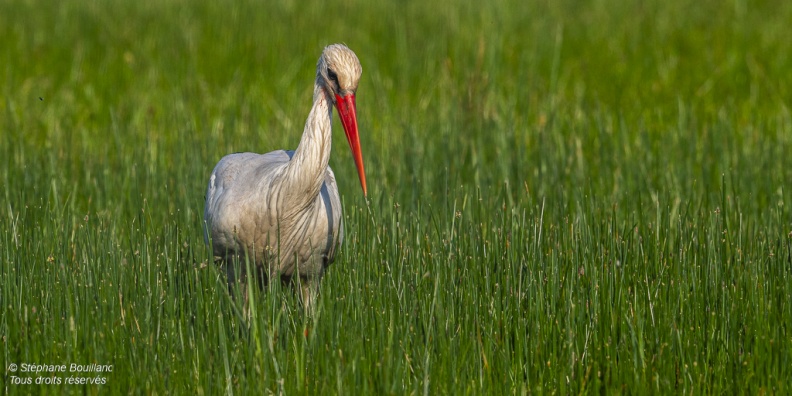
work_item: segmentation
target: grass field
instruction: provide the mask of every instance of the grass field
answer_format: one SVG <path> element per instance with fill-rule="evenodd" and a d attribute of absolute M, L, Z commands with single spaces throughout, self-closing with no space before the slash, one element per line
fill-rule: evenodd
<path fill-rule="evenodd" d="M 76 1 L 11 0 L 0 2 L 0 358 L 3 393 L 86 394 L 585 394 L 589 393 L 780 394 L 792 392 L 792 57 L 792 3 L 785 1 L 493 1 L 395 2 L 352 0 L 336 4 L 320 1 Z M 324 45 L 344 41 L 359 55 L 364 71 L 357 99 L 370 202 L 366 205 L 337 120 L 332 160 L 345 208 L 346 241 L 323 281 L 316 315 L 305 316 L 287 288 L 251 289 L 251 318 L 245 318 L 203 241 L 201 226 L 205 186 L 213 166 L 225 153 L 295 148 L 310 106 L 315 63 Z M 70 372 L 72 365 L 112 365 L 112 372 Z M 26 364 L 66 366 L 66 373 L 32 372 Z M 105 383 L 80 385 L 66 383 L 80 377 Z"/>

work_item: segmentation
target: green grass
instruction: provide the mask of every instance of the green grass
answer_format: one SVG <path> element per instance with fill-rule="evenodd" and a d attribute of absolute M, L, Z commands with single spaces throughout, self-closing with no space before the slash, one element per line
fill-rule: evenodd
<path fill-rule="evenodd" d="M 792 2 L 709 1 L 467 2 L 312 2 L 64 1 L 13 0 L 0 3 L 0 346 L 3 393 L 354 394 L 789 393 L 792 389 L 792 198 L 792 59 Z M 363 199 L 347 147 L 338 132 L 331 163 L 338 178 L 345 210 L 346 241 L 323 281 L 316 316 L 306 318 L 289 289 L 251 290 L 251 318 L 242 317 L 240 299 L 229 297 L 222 271 L 213 265 L 201 232 L 204 186 L 214 164 L 226 153 L 294 148 L 309 109 L 315 62 L 324 45 L 343 41 L 358 53 L 365 72 L 358 92 L 359 121 L 370 192 L 370 207 Z M 9 371 L 9 364 L 113 364 L 104 385 L 14 385 L 14 377 L 35 380 L 36 374 Z"/>

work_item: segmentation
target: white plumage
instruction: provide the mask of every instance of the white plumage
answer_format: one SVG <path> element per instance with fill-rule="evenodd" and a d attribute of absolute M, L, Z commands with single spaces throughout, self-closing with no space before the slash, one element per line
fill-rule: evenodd
<path fill-rule="evenodd" d="M 325 269 L 334 259 L 337 247 L 343 239 L 340 197 L 334 175 L 328 165 L 331 148 L 332 107 L 337 107 L 357 167 L 362 188 L 366 195 L 365 175 L 359 143 L 356 115 L 355 94 L 362 70 L 356 55 L 344 45 L 335 44 L 325 48 L 318 62 L 314 87 L 314 100 L 300 143 L 295 151 L 278 150 L 264 154 L 246 153 L 231 154 L 222 158 L 213 170 L 207 188 L 204 217 L 206 243 L 211 243 L 214 254 L 225 262 L 230 282 L 244 281 L 244 274 L 234 274 L 231 261 L 236 257 L 243 263 L 247 255 L 265 282 L 275 279 L 300 285 L 304 305 L 310 308 Z"/>

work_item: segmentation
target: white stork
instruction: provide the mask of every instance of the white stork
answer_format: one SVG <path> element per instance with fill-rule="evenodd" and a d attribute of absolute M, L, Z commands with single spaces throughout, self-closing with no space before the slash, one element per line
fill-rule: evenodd
<path fill-rule="evenodd" d="M 246 254 L 264 282 L 275 279 L 290 283 L 300 290 L 304 307 L 311 307 L 324 271 L 333 261 L 343 235 L 340 198 L 334 174 L 328 165 L 331 149 L 332 106 L 337 108 L 358 172 L 364 196 L 367 192 L 363 162 L 358 133 L 355 96 L 362 69 L 356 54 L 344 45 L 336 44 L 325 47 L 318 61 L 314 85 L 313 102 L 299 145 L 295 151 L 276 150 L 265 154 L 237 153 L 224 156 L 213 170 L 207 187 L 204 218 L 205 240 L 210 241 L 215 257 L 225 262 L 229 285 L 236 281 L 244 283 L 244 272 L 236 279 L 231 261 L 237 257 L 244 265 Z"/>

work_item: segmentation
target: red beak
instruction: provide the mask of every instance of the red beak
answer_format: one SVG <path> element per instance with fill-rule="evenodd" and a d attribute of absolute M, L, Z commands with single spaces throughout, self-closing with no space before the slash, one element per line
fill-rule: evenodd
<path fill-rule="evenodd" d="M 356 116 L 356 110 L 355 95 L 351 93 L 344 96 L 336 95 L 336 104 L 341 120 L 358 172 L 361 185 L 365 196 L 367 196 L 367 190 L 366 183 L 363 160 L 360 146 Z"/>

